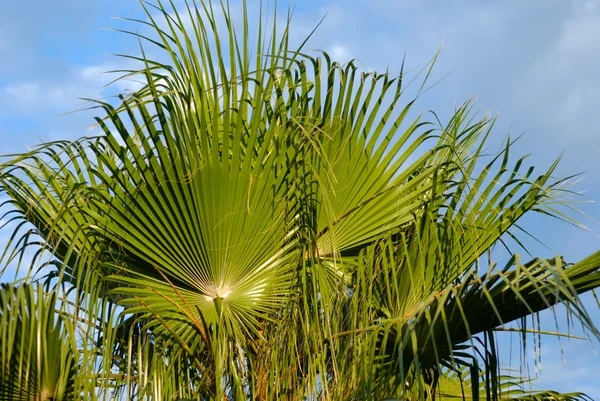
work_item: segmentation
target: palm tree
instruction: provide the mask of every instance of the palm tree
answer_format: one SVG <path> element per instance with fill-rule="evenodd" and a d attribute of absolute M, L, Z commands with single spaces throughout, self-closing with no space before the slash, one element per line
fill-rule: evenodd
<path fill-rule="evenodd" d="M 355 63 L 338 64 L 327 54 L 311 55 L 289 43 L 289 12 L 282 31 L 278 15 L 270 23 L 261 14 L 256 36 L 251 36 L 246 2 L 242 3 L 242 22 L 236 26 L 229 4 L 198 0 L 179 9 L 141 2 L 148 19 L 135 21 L 141 30 L 124 31 L 140 39 L 141 56 L 122 55 L 141 64 L 140 69 L 121 71 L 121 79 L 142 78 L 145 86 L 114 101 L 91 100 L 101 135 L 44 144 L 29 152 L 6 157 L 0 166 L 0 195 L 6 196 L 5 219 L 16 226 L 2 260 L 27 272 L 28 284 L 10 285 L 2 292 L 0 363 L 11 390 L 0 386 L 1 398 L 42 399 L 265 400 L 499 399 L 584 400 L 585 395 L 528 391 L 525 381 L 501 373 L 495 329 L 563 302 L 593 337 L 599 335 L 577 295 L 600 286 L 600 252 L 571 265 L 560 257 L 523 262 L 514 252 L 500 269 L 492 258 L 494 248 L 519 237 L 519 218 L 534 211 L 569 220 L 560 208 L 566 201 L 565 179 L 553 178 L 556 162 L 542 174 L 509 157 L 510 138 L 498 154 L 485 155 L 494 119 L 476 117 L 471 101 L 462 105 L 446 123 L 410 117 L 435 59 L 412 80 L 421 86 L 417 96 L 404 103 L 408 74 L 360 72 Z M 33 369 L 59 355 L 59 376 Z M 45 352 L 26 335 L 32 328 L 49 344 Z M 35 250 L 31 264 L 22 255 Z M 521 332 L 543 333 L 523 326 Z"/>

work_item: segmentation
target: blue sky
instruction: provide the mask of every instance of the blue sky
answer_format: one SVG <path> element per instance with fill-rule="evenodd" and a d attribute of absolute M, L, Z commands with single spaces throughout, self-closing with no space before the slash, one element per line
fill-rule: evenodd
<path fill-rule="evenodd" d="M 292 36 L 298 40 L 307 34 L 321 17 L 328 14 L 306 49 L 324 49 L 341 61 L 357 57 L 367 69 L 398 70 L 406 53 L 408 67 L 422 67 L 443 46 L 434 74 L 434 80 L 452 73 L 420 100 L 419 107 L 424 111 L 430 109 L 447 116 L 456 105 L 475 95 L 482 110 L 500 114 L 492 143 L 500 146 L 507 133 L 516 136 L 526 133 L 514 147 L 519 154 L 531 153 L 530 162 L 543 168 L 564 152 L 559 174 L 585 173 L 583 177 L 573 188 L 585 192 L 584 200 L 600 200 L 600 0 L 540 0 L 491 2 L 460 0 L 445 3 L 401 0 L 299 0 L 292 28 Z M 42 141 L 73 138 L 85 135 L 92 122 L 90 113 L 62 114 L 74 110 L 80 102 L 77 98 L 101 96 L 128 88 L 126 83 L 99 93 L 95 92 L 110 80 L 100 72 L 128 66 L 121 60 L 107 55 L 111 53 L 137 53 L 137 43 L 130 37 L 101 29 L 107 27 L 128 27 L 122 21 L 110 20 L 110 16 L 143 17 L 136 0 L 96 0 L 4 1 L 0 18 L 0 154 L 17 152 Z M 567 362 L 563 362 L 555 339 L 544 339 L 540 386 L 562 390 L 585 390 L 595 399 L 600 399 L 600 384 L 595 384 L 600 370 L 600 360 L 590 343 L 562 341 Z M 600 206 L 585 202 L 578 207 L 587 215 L 578 217 L 590 232 L 537 216 L 528 217 L 523 224 L 551 249 L 530 243 L 531 250 L 538 255 L 548 257 L 563 253 L 571 262 L 600 248 L 600 225 L 594 219 L 600 219 Z M 591 296 L 585 298 L 600 325 L 600 316 Z M 7 232 L 0 232 L 0 247 L 6 240 Z M 256 7 L 259 1 L 249 0 L 250 7 Z M 549 322 L 552 315 L 544 315 L 543 320 Z"/>

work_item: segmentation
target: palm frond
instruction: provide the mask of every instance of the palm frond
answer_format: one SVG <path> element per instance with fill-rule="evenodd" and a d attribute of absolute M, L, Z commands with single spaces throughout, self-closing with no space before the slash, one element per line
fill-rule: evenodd
<path fill-rule="evenodd" d="M 41 287 L 25 284 L 16 286 L 4 283 L 0 288 L 0 380 L 0 400 L 32 400 L 37 399 L 74 400 L 76 396 L 77 351 L 70 321 L 64 320 L 55 312 L 56 304 L 56 294 L 46 294 Z"/>

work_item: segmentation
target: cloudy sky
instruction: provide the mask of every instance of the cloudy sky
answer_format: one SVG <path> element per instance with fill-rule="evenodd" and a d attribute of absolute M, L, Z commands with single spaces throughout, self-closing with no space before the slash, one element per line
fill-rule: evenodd
<path fill-rule="evenodd" d="M 409 68 L 423 66 L 442 47 L 432 81 L 450 74 L 420 100 L 419 107 L 424 111 L 432 109 L 444 116 L 470 97 L 476 97 L 479 108 L 500 115 L 492 143 L 500 145 L 509 132 L 513 137 L 525 133 L 516 146 L 516 153 L 531 154 L 529 161 L 543 169 L 564 152 L 559 174 L 585 173 L 573 189 L 583 192 L 585 201 L 600 200 L 600 20 L 600 1 L 572 0 L 538 0 L 497 2 L 457 0 L 446 2 L 398 0 L 299 0 L 292 26 L 294 37 L 299 39 L 308 33 L 325 14 L 325 20 L 306 48 L 323 49 L 339 60 L 357 59 L 367 69 L 398 71 L 405 54 Z M 110 79 L 101 72 L 128 66 L 109 53 L 137 53 L 137 43 L 130 37 L 101 29 L 131 27 L 111 16 L 143 18 L 143 13 L 135 0 L 31 0 L 4 2 L 0 16 L 0 154 L 18 152 L 41 141 L 74 138 L 85 135 L 92 122 L 90 113 L 62 114 L 75 110 L 80 103 L 77 97 L 99 97 L 136 84 L 128 83 L 97 93 Z M 563 340 L 564 362 L 556 339 L 544 339 L 540 386 L 564 391 L 581 390 L 600 400 L 600 384 L 596 384 L 600 368 L 600 360 L 593 349 L 599 344 Z M 530 244 L 537 255 L 545 257 L 561 254 L 573 261 L 600 248 L 600 223 L 600 206 L 587 202 L 577 206 L 585 213 L 578 219 L 591 230 L 586 231 L 537 216 L 530 217 L 524 223 L 547 247 Z M 591 310 L 600 324 L 600 314 L 591 297 L 585 297 Z M 249 0 L 250 8 L 257 7 L 258 1 Z M 551 322 L 552 315 L 543 315 L 543 321 Z M 0 247 L 7 234 L 0 233 Z"/>

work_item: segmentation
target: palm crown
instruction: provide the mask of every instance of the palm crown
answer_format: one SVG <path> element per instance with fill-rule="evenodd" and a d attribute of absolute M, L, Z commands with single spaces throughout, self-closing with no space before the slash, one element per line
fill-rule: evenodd
<path fill-rule="evenodd" d="M 37 359 L 60 358 L 60 366 L 70 367 L 44 388 L 21 376 L 0 388 L 1 396 L 25 399 L 107 399 L 112 396 L 136 399 L 406 399 L 502 397 L 514 399 L 583 399 L 581 394 L 529 393 L 500 372 L 493 329 L 563 302 L 594 336 L 598 334 L 577 295 L 600 285 L 600 253 L 571 265 L 559 258 L 522 261 L 516 253 L 502 268 L 479 260 L 508 235 L 525 213 L 536 211 L 568 219 L 554 207 L 562 202 L 564 181 L 552 178 L 556 162 L 544 174 L 509 158 L 510 140 L 498 155 L 484 155 L 494 119 L 474 117 L 470 101 L 460 107 L 446 124 L 411 117 L 414 100 L 404 102 L 406 74 L 362 73 L 353 62 L 341 65 L 324 53 L 314 57 L 289 44 L 289 18 L 282 32 L 261 17 L 256 37 L 251 37 L 245 2 L 242 23 L 235 30 L 229 5 L 198 1 L 178 10 L 142 3 L 149 19 L 137 23 L 154 31 L 153 36 L 131 31 L 145 44 L 139 57 L 124 55 L 143 64 L 139 70 L 122 71 L 122 78 L 141 76 L 147 84 L 115 103 L 93 100 L 102 134 L 74 141 L 47 143 L 28 153 L 10 156 L 0 166 L 0 192 L 9 197 L 3 208 L 17 226 L 3 260 L 17 261 L 26 249 L 38 249 L 30 271 L 47 286 L 50 294 L 16 295 L 36 291 L 31 284 L 6 287 L 0 306 L 0 320 L 19 324 L 0 331 L 3 345 L 25 344 L 12 353 L 2 346 L 1 367 L 12 374 L 18 364 L 32 360 L 32 345 L 19 334 L 36 325 L 35 310 L 57 310 L 57 327 L 49 331 L 66 349 Z M 148 45 L 163 51 L 169 62 L 145 56 Z M 432 63 L 424 68 L 419 82 L 425 83 Z"/>

